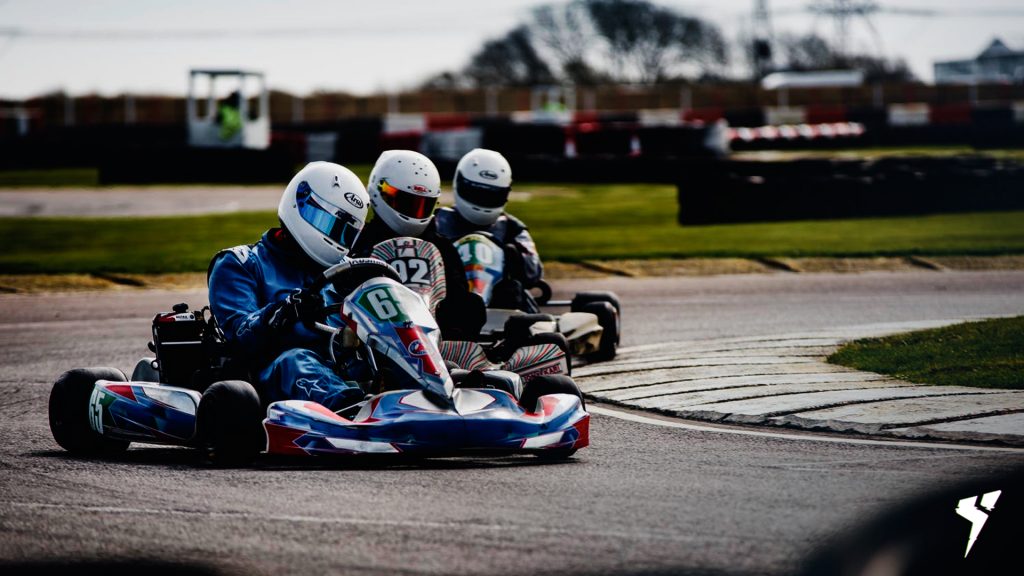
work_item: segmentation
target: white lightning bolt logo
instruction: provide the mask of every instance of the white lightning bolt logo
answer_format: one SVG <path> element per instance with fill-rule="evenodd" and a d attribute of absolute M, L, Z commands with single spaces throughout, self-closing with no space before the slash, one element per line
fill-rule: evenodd
<path fill-rule="evenodd" d="M 964 557 L 966 558 L 979 535 L 988 518 L 989 513 L 992 511 L 1002 491 L 992 491 L 981 496 L 980 509 L 977 504 L 978 497 L 976 496 L 963 499 L 960 500 L 956 509 L 956 513 L 972 523 L 971 529 Z"/>

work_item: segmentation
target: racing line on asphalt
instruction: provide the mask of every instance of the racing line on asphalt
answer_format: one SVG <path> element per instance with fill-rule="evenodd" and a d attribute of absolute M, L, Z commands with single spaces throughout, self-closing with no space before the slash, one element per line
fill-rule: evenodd
<path fill-rule="evenodd" d="M 934 449 L 1024 453 L 1024 448 L 981 446 L 957 444 L 861 439 L 799 433 L 800 432 L 768 432 L 716 425 L 699 424 L 656 415 L 644 415 L 633 411 L 610 407 L 606 405 L 597 405 L 592 401 L 587 404 L 587 412 L 637 423 L 702 432 L 708 432 L 778 439 L 862 445 L 874 445 L 892 447 L 930 448 Z"/>

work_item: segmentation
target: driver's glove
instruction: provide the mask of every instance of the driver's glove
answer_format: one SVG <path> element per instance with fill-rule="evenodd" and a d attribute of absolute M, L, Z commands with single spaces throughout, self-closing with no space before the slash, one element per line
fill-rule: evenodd
<path fill-rule="evenodd" d="M 282 331 L 300 322 L 310 322 L 317 319 L 317 314 L 322 308 L 324 304 L 323 298 L 320 294 L 312 292 L 306 289 L 296 289 L 286 298 L 277 304 L 275 309 L 271 313 L 267 322 L 268 326 L 275 331 Z"/>

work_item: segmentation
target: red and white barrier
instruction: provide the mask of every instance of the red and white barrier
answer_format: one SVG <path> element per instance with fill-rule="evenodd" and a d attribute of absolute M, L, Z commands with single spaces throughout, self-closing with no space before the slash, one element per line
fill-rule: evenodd
<path fill-rule="evenodd" d="M 743 142 L 802 139 L 811 140 L 822 138 L 856 137 L 864 134 L 865 130 L 863 124 L 852 122 L 839 122 L 835 123 L 809 124 L 785 124 L 780 126 L 768 125 L 757 127 L 739 127 L 726 129 L 726 137 L 730 142 L 737 141 Z"/>

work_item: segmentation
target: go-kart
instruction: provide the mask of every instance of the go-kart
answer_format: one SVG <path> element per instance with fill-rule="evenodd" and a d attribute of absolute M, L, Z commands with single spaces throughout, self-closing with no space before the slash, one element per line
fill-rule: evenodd
<path fill-rule="evenodd" d="M 371 368 L 373 379 L 360 384 L 370 396 L 352 410 L 336 413 L 315 402 L 298 400 L 276 401 L 266 406 L 255 388 L 245 380 L 233 379 L 229 362 L 196 361 L 190 366 L 172 365 L 168 351 L 223 343 L 213 322 L 182 307 L 154 318 L 154 360 L 142 359 L 130 381 L 116 368 L 89 368 L 67 371 L 54 383 L 49 400 L 49 423 L 56 442 L 68 451 L 85 454 L 121 452 L 134 442 L 198 447 L 216 463 L 233 466 L 248 463 L 260 453 L 293 455 L 417 454 L 427 456 L 528 453 L 547 458 L 566 458 L 589 444 L 589 416 L 573 379 L 563 375 L 537 376 L 524 384 L 517 374 L 507 371 L 449 371 L 438 349 L 438 328 L 421 297 L 402 285 L 395 270 L 377 259 L 353 259 L 327 269 L 310 288 L 328 294 L 349 294 L 339 302 L 327 304 L 306 324 L 328 337 L 331 352 L 357 353 Z"/>
<path fill-rule="evenodd" d="M 467 324 L 466 332 L 473 332 L 473 337 L 440 341 L 439 346 L 442 356 L 449 365 L 466 370 L 505 370 L 517 373 L 525 383 L 541 375 L 571 374 L 571 362 L 569 346 L 563 335 L 546 331 L 533 331 L 532 324 L 548 319 L 535 316 L 518 315 L 510 319 L 497 339 L 492 331 L 480 337 L 479 332 L 488 315 L 483 299 L 475 293 L 467 291 L 461 294 L 464 298 L 446 300 L 448 293 L 443 259 L 438 248 L 428 241 L 412 237 L 400 237 L 384 241 L 374 246 L 371 256 L 385 262 L 395 269 L 404 285 L 421 296 L 434 317 Z M 442 306 L 451 304 L 453 300 L 459 302 L 454 306 Z"/>
<path fill-rule="evenodd" d="M 524 287 L 540 291 L 536 295 L 519 287 L 515 290 L 521 297 L 521 309 L 503 308 L 495 298 L 503 283 L 508 286 L 506 253 L 488 233 L 471 233 L 455 241 L 471 291 L 479 294 L 487 306 L 487 321 L 481 333 L 494 339 L 503 337 L 510 328 L 518 326 L 520 322 L 528 323 L 532 334 L 551 332 L 564 335 L 573 354 L 589 361 L 609 360 L 615 357 L 620 338 L 621 320 L 621 308 L 618 298 L 613 292 L 580 292 L 571 300 L 553 301 L 551 287 L 541 279 L 535 286 Z M 568 307 L 570 311 L 559 315 L 538 314 L 542 307 Z"/>

